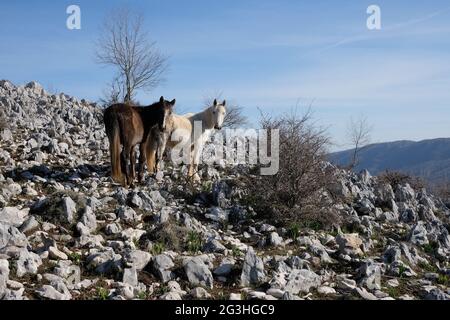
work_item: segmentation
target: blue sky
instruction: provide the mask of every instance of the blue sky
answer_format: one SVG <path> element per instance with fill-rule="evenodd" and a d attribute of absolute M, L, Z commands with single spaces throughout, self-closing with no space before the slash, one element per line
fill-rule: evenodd
<path fill-rule="evenodd" d="M 199 111 L 205 97 L 221 92 L 224 97 L 243 106 L 248 117 L 256 124 L 259 108 L 271 114 L 287 112 L 297 105 L 304 106 L 312 102 L 317 123 L 327 128 L 335 143 L 334 149 L 346 148 L 346 126 L 350 117 L 366 116 L 373 127 L 372 142 L 406 139 L 415 140 L 450 136 L 450 2 L 437 0 L 423 1 L 332 0 L 326 1 L 252 1 L 161 1 L 1 1 L 0 9 L 0 77 L 21 85 L 34 79 L 48 88 L 96 101 L 103 91 L 114 71 L 96 64 L 94 59 L 95 45 L 102 22 L 112 9 L 126 5 L 145 14 L 145 25 L 161 51 L 170 57 L 170 69 L 165 83 L 150 93 L 139 93 L 138 100 L 148 104 L 161 95 L 177 98 L 179 110 L 186 112 Z M 374 3 L 381 7 L 382 28 L 379 32 L 366 29 L 367 7 Z M 81 7 L 82 30 L 68 30 L 66 26 L 66 8 L 73 3 Z"/>

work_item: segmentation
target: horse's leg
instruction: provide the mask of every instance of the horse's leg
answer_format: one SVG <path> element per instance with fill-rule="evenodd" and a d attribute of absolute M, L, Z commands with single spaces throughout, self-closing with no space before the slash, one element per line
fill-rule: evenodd
<path fill-rule="evenodd" d="M 195 145 L 193 144 L 192 144 L 190 152 L 189 162 L 188 169 L 188 176 L 190 180 L 195 181 L 196 169 L 195 159 L 196 155 Z"/>
<path fill-rule="evenodd" d="M 111 125 L 114 126 L 107 131 L 110 147 L 111 174 L 114 181 L 123 185 L 125 184 L 123 173 L 123 163 L 121 151 L 121 147 L 119 127 L 117 122 Z"/>
<path fill-rule="evenodd" d="M 144 174 L 144 169 L 146 161 L 146 153 L 147 145 L 146 147 L 147 141 L 144 141 L 140 144 L 139 151 L 140 149 L 139 162 L 138 182 L 141 183 L 142 183 L 143 178 Z"/>
<path fill-rule="evenodd" d="M 130 178 L 131 180 L 130 185 L 132 185 L 134 184 L 135 174 L 136 158 L 136 155 L 135 146 L 132 146 L 130 152 Z"/>
<path fill-rule="evenodd" d="M 127 186 L 131 184 L 132 182 L 131 178 L 130 165 L 130 156 L 132 147 L 128 144 L 124 144 L 123 149 L 123 154 L 125 166 L 126 184 Z"/>
<path fill-rule="evenodd" d="M 156 149 L 157 147 L 154 139 L 156 139 L 157 138 L 153 134 L 149 134 L 148 139 L 146 145 L 146 155 L 147 169 L 150 175 L 153 175 L 154 173 L 156 161 L 155 159 L 156 157 Z"/>
<path fill-rule="evenodd" d="M 159 133 L 155 136 L 157 137 L 156 142 L 155 162 L 154 169 L 154 170 L 156 174 L 159 170 L 159 164 L 161 157 L 161 153 L 160 155 L 161 150 L 162 140 L 162 133 Z"/>
<path fill-rule="evenodd" d="M 126 163 L 125 151 L 123 147 L 122 150 L 120 154 L 120 165 L 122 173 L 126 174 L 127 162 Z M 126 175 L 125 177 L 125 185 L 126 183 Z"/>
<path fill-rule="evenodd" d="M 168 134 L 164 133 L 159 134 L 158 145 L 156 156 L 155 171 L 159 171 L 160 169 L 160 163 L 163 159 L 164 154 L 166 147 L 168 139 Z"/>
<path fill-rule="evenodd" d="M 191 173 L 190 177 L 191 175 L 192 180 L 196 182 L 200 181 L 200 177 L 198 173 L 198 162 L 199 164 L 201 142 L 200 139 L 198 139 L 194 142 L 193 146 L 192 157 L 191 163 L 192 163 Z"/>

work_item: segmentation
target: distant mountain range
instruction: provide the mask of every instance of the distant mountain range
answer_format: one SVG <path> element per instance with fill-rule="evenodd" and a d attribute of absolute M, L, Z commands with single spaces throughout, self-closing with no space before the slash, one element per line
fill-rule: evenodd
<path fill-rule="evenodd" d="M 354 171 L 366 169 L 371 173 L 375 175 L 383 172 L 387 170 L 394 171 L 398 171 L 421 177 L 430 182 L 435 183 L 450 181 L 450 138 L 441 138 L 437 139 L 427 140 L 417 142 L 411 141 L 401 141 L 372 144 L 361 149 L 359 153 L 359 162 Z M 329 154 L 330 161 L 335 164 L 344 166 L 350 164 L 354 150 L 347 150 Z"/>

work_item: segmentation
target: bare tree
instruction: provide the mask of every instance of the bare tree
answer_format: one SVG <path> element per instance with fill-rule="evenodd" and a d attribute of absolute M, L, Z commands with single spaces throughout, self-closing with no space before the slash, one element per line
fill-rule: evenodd
<path fill-rule="evenodd" d="M 120 83 L 120 79 L 116 77 L 115 77 L 108 86 L 107 88 L 103 90 L 103 97 L 100 99 L 99 104 L 105 108 L 111 105 L 116 103 L 120 103 L 123 99 L 125 95 L 123 92 L 123 84 Z"/>
<path fill-rule="evenodd" d="M 248 120 L 247 117 L 243 115 L 243 107 L 236 105 L 232 104 L 232 105 L 227 106 L 227 112 L 224 119 L 223 126 L 223 127 L 228 128 L 235 128 L 242 127 L 248 124 Z"/>
<path fill-rule="evenodd" d="M 139 14 L 133 13 L 126 8 L 115 11 L 107 17 L 104 24 L 102 34 L 98 41 L 96 54 L 97 59 L 100 64 L 112 66 L 117 69 L 117 73 L 113 81 L 111 88 L 112 98 L 121 96 L 125 102 L 131 102 L 136 90 L 141 89 L 146 90 L 150 90 L 156 87 L 163 79 L 163 75 L 167 68 L 167 58 L 160 53 L 156 46 L 155 42 L 150 42 L 148 34 L 143 28 L 143 17 Z"/>
<path fill-rule="evenodd" d="M 357 120 L 351 118 L 348 124 L 347 131 L 347 135 L 350 142 L 353 147 L 353 152 L 351 162 L 349 166 L 353 168 L 357 165 L 359 160 L 358 158 L 360 150 L 365 146 L 370 143 L 371 138 L 370 136 L 373 128 L 368 122 L 366 117 L 360 116 Z"/>

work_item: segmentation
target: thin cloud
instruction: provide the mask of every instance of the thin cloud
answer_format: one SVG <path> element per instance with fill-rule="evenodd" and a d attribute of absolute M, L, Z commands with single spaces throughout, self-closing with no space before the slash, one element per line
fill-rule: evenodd
<path fill-rule="evenodd" d="M 340 47 L 340 46 L 357 42 L 365 41 L 386 36 L 393 37 L 392 31 L 399 31 L 412 26 L 428 21 L 449 11 L 450 11 L 450 6 L 445 8 L 431 13 L 419 18 L 413 19 L 403 22 L 382 28 L 381 32 L 369 34 L 367 32 L 340 40 L 336 42 L 322 48 L 315 50 L 308 54 L 320 54 L 333 49 Z M 391 34 L 387 34 L 388 31 Z"/>
<path fill-rule="evenodd" d="M 412 19 L 408 21 L 396 24 L 385 28 L 385 30 L 389 31 L 401 29 L 415 25 L 432 19 L 443 14 L 444 13 L 450 11 L 450 6 L 440 10 L 436 11 L 425 16 L 420 18 Z"/>

